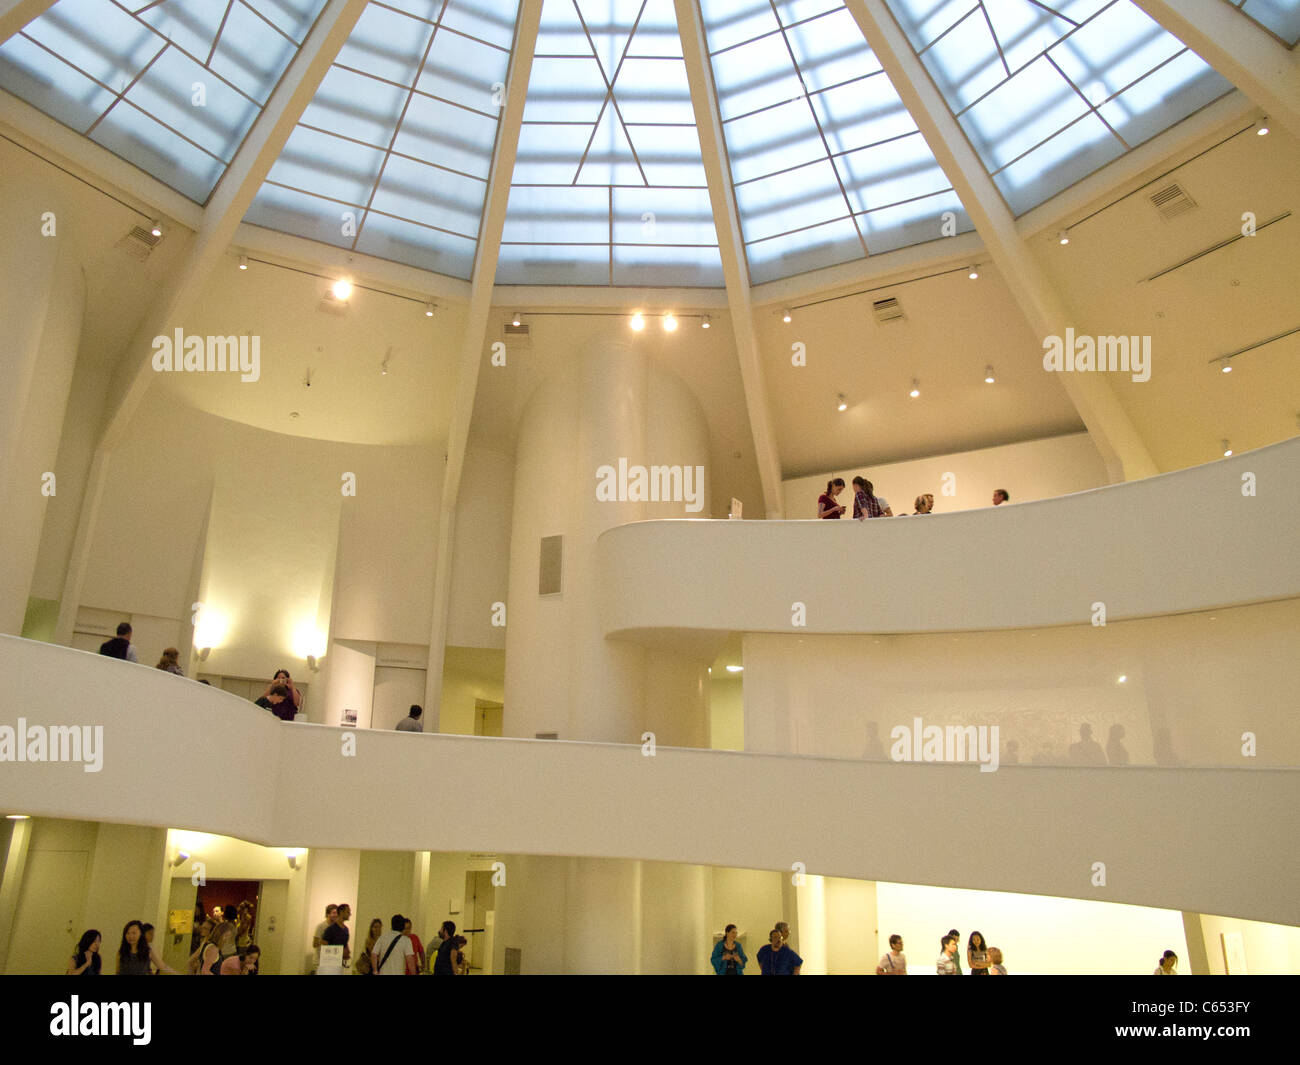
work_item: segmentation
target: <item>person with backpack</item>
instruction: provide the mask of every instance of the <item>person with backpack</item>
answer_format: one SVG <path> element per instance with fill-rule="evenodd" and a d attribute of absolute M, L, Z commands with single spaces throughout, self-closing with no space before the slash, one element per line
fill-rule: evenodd
<path fill-rule="evenodd" d="M 400 914 L 395 914 L 391 919 L 390 930 L 377 940 L 371 953 L 372 961 L 371 972 L 376 975 L 416 975 L 416 961 L 415 952 L 410 939 L 404 933 L 406 918 Z"/>
<path fill-rule="evenodd" d="M 124 621 L 117 626 L 115 638 L 105 641 L 100 647 L 98 653 L 103 656 L 112 657 L 132 662 L 138 664 L 138 657 L 134 648 L 131 643 L 132 627 L 129 623 Z"/>

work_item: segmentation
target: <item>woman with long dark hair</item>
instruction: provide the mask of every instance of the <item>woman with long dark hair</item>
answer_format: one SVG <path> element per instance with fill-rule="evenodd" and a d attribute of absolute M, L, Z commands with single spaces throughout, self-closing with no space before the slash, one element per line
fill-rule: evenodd
<path fill-rule="evenodd" d="M 118 953 L 117 975 L 151 975 L 155 972 L 175 974 L 175 970 L 166 964 L 156 950 L 151 946 L 146 937 L 145 930 L 146 926 L 139 920 L 131 920 L 124 926 L 122 938 Z"/>
<path fill-rule="evenodd" d="M 859 476 L 853 479 L 855 494 L 853 516 L 854 520 L 864 520 L 870 518 L 877 518 L 885 516 L 883 508 L 873 493 L 873 486 L 871 482 Z"/>
<path fill-rule="evenodd" d="M 83 934 L 67 969 L 65 975 L 101 975 L 102 959 L 99 952 L 102 941 L 101 932 L 91 928 Z"/>
<path fill-rule="evenodd" d="M 967 960 L 971 975 L 989 975 L 988 949 L 984 938 L 980 932 L 972 931 L 968 939 Z"/>
<path fill-rule="evenodd" d="M 818 499 L 818 517 L 822 519 L 839 519 L 845 511 L 845 507 L 836 503 L 835 498 L 846 487 L 843 478 L 834 478 L 828 482 L 826 490 Z"/>

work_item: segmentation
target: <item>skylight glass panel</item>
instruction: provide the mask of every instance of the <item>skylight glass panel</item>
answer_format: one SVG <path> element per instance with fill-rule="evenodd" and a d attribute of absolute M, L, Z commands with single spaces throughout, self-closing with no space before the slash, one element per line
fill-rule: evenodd
<path fill-rule="evenodd" d="M 0 47 L 0 85 L 199 203 L 206 202 L 322 8 L 326 0 L 165 0 L 154 4 L 105 0 L 61 0 Z"/>
<path fill-rule="evenodd" d="M 1233 2 L 1245 15 L 1292 47 L 1300 43 L 1300 0 L 1245 0 L 1244 3 Z"/>
<path fill-rule="evenodd" d="M 672 0 L 545 0 L 526 98 L 496 280 L 502 284 L 722 285 L 721 260 Z"/>
<path fill-rule="evenodd" d="M 700 0 L 735 194 L 752 280 L 758 283 L 943 236 L 943 213 L 956 195 L 857 24 L 842 4 L 821 0 Z M 957 213 L 959 232 L 972 228 L 965 211 Z M 747 27 L 751 35 L 743 38 L 736 27 Z"/>
<path fill-rule="evenodd" d="M 1128 0 L 931 0 L 885 0 L 1012 210 L 1021 214 L 1148 139 L 1159 134 L 1231 90 L 1231 85 Z"/>
<path fill-rule="evenodd" d="M 501 92 L 507 73 L 517 5 L 495 0 L 388 0 L 368 4 L 247 213 L 245 220 L 455 277 L 470 278 L 500 119 Z"/>

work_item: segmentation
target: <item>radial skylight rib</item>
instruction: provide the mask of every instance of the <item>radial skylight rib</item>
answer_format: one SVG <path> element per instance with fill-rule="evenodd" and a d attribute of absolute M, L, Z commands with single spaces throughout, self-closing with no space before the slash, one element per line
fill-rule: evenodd
<path fill-rule="evenodd" d="M 1069 0 L 1051 5 L 1034 0 L 940 0 L 884 0 L 1013 212 L 1021 214 L 1232 90 L 1232 86 L 1128 0 Z"/>
<path fill-rule="evenodd" d="M 721 260 L 672 1 L 665 0 L 545 0 L 504 226 L 496 281 L 503 284 L 678 285 L 722 286 Z"/>
<path fill-rule="evenodd" d="M 61 0 L 0 47 L 0 86 L 157 177 L 197 203 L 206 201 L 324 6 L 325 0 L 167 0 L 161 3 L 127 5 L 115 0 Z M 263 28 L 258 40 L 276 40 L 274 46 L 250 42 L 242 20 L 253 15 L 276 27 L 277 39 Z M 297 19 L 290 37 L 262 9 Z M 229 54 L 234 41 L 238 61 Z"/>
<path fill-rule="evenodd" d="M 840 2 L 822 0 L 700 0 L 750 275 L 754 282 L 767 281 L 938 238 L 973 228 L 955 193 L 856 24 Z"/>
<path fill-rule="evenodd" d="M 518 4 L 492 0 L 371 0 L 248 211 L 246 221 L 466 280 L 470 276 L 497 134 Z"/>

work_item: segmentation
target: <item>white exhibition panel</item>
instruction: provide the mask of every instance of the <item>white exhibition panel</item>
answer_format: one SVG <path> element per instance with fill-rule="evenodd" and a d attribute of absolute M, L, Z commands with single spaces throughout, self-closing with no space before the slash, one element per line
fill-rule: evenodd
<path fill-rule="evenodd" d="M 850 521 L 646 521 L 610 528 L 596 542 L 604 634 L 655 644 L 682 632 L 889 633 L 989 630 L 1088 623 L 1098 602 L 1105 604 L 1107 620 L 1171 614 L 1300 596 L 1300 442 L 1300 436 L 1231 459 L 1053 499 L 920 517 Z"/>
<path fill-rule="evenodd" d="M 1300 879 L 1300 771 L 1292 769 L 1086 768 L 1011 765 L 987 774 L 973 766 L 901 764 L 660 747 L 652 758 L 640 746 L 397 733 L 280 722 L 237 697 L 150 669 L 66 648 L 0 636 L 0 674 L 6 678 L 3 724 L 103 726 L 103 769 L 90 774 L 77 764 L 4 763 L 0 775 L 0 808 L 41 816 L 163 826 L 219 833 L 273 846 L 459 851 L 627 858 L 789 871 L 795 861 L 819 875 L 1073 897 L 1300 924 L 1300 898 L 1286 887 Z M 1106 887 L 1094 886 L 1096 862 L 1105 863 Z"/>

